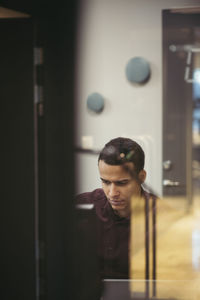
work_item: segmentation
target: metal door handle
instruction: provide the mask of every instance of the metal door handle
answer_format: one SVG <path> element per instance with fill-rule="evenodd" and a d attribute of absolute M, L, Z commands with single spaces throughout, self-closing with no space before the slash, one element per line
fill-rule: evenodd
<path fill-rule="evenodd" d="M 168 179 L 164 179 L 163 182 L 163 186 L 164 186 L 168 187 L 167 186 L 171 187 L 176 186 L 180 186 L 180 182 L 176 181 L 173 181 Z"/>
<path fill-rule="evenodd" d="M 163 162 L 163 169 L 166 170 L 170 170 L 172 168 L 172 164 L 171 160 L 167 160 Z"/>

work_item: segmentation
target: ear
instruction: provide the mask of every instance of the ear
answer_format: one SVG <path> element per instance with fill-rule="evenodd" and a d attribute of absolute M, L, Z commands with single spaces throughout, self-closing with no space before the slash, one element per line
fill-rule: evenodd
<path fill-rule="evenodd" d="M 146 172 L 144 169 L 139 172 L 139 176 L 138 176 L 141 183 L 141 184 L 145 181 L 146 177 Z"/>

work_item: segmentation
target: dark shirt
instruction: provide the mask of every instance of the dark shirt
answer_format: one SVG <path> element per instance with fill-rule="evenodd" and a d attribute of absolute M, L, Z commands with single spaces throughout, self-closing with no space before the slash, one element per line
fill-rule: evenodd
<path fill-rule="evenodd" d="M 97 251 L 98 255 L 101 278 L 108 278 L 125 279 L 129 278 L 129 251 L 130 223 L 130 219 L 121 217 L 115 214 L 102 189 L 97 189 L 92 192 L 89 192 L 78 195 L 76 199 L 78 204 L 94 204 L 95 213 L 96 217 L 97 235 Z M 143 195 L 146 199 L 147 193 L 142 190 Z"/>

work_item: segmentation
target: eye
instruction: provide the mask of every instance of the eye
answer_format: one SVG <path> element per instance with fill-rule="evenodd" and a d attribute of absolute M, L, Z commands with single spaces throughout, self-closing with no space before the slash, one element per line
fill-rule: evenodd
<path fill-rule="evenodd" d="M 110 181 L 102 179 L 101 178 L 102 183 L 106 185 L 109 185 L 110 183 Z"/>
<path fill-rule="evenodd" d="M 116 182 L 116 185 L 121 186 L 125 185 L 129 182 L 126 180 L 122 181 Z"/>

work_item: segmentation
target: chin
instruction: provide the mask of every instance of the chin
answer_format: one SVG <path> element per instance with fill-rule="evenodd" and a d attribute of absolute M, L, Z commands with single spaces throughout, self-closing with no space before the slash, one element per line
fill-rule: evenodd
<path fill-rule="evenodd" d="M 124 206 L 118 206 L 112 205 L 112 208 L 117 211 L 125 210 L 127 208 Z"/>

